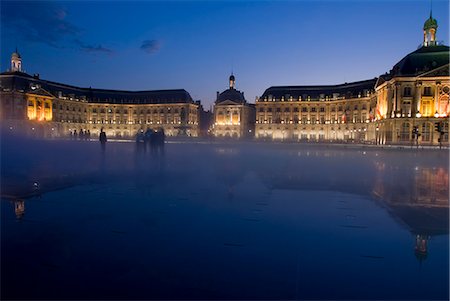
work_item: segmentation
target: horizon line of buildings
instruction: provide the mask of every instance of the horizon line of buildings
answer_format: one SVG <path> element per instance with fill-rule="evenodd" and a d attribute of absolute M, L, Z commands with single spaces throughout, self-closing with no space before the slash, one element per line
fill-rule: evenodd
<path fill-rule="evenodd" d="M 87 88 L 83 88 L 41 79 L 38 74 L 30 75 L 22 71 L 22 59 L 17 50 L 11 55 L 11 69 L 0 74 L 0 122 L 8 129 L 46 137 L 67 136 L 75 130 L 88 130 L 95 135 L 103 128 L 109 137 L 132 138 L 139 131 L 148 128 L 163 128 L 168 136 L 203 136 L 212 135 L 218 137 L 249 138 L 300 141 L 350 141 L 383 144 L 412 143 L 429 144 L 448 143 L 448 118 L 450 111 L 449 47 L 436 42 L 437 21 L 431 16 L 425 21 L 423 29 L 424 38 L 422 46 L 402 59 L 387 73 L 372 79 L 336 85 L 290 86 L 270 86 L 253 104 L 246 101 L 243 93 L 235 88 L 235 75 L 229 76 L 229 88 L 221 93 L 217 92 L 213 112 L 206 112 L 199 101 L 194 101 L 185 89 L 142 91 L 129 91 Z M 439 132 L 435 130 L 435 123 L 439 123 Z"/>

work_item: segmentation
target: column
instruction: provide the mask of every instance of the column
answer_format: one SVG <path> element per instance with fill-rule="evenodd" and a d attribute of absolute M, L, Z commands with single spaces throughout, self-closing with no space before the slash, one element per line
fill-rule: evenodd
<path fill-rule="evenodd" d="M 415 114 L 418 112 L 422 112 L 420 111 L 421 107 L 421 87 L 422 83 L 420 82 L 416 82 L 415 87 L 414 102 L 415 100 L 415 110 L 417 111 L 413 113 Z"/>

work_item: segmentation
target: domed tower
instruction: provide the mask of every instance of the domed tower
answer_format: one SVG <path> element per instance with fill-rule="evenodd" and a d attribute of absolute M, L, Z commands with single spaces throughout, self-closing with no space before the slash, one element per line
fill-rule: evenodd
<path fill-rule="evenodd" d="M 16 51 L 12 53 L 11 58 L 11 71 L 14 72 L 19 71 L 17 72 L 22 72 L 22 61 L 21 57 L 16 48 Z"/>
<path fill-rule="evenodd" d="M 423 29 L 424 33 L 424 40 L 423 45 L 426 46 L 432 46 L 436 45 L 436 33 L 438 25 L 436 20 L 432 16 L 432 11 L 430 11 L 430 18 L 425 21 Z"/>
<path fill-rule="evenodd" d="M 230 89 L 234 89 L 235 87 L 235 78 L 233 74 L 234 73 L 232 73 L 229 78 L 229 87 Z"/>

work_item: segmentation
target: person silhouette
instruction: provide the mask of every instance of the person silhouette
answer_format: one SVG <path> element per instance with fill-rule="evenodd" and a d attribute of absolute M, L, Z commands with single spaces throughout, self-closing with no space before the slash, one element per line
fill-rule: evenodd
<path fill-rule="evenodd" d="M 101 144 L 102 153 L 103 152 L 104 152 L 106 148 L 106 144 L 107 140 L 106 134 L 103 129 L 102 127 L 101 130 L 101 131 L 99 135 L 99 140 Z"/>
<path fill-rule="evenodd" d="M 159 128 L 157 132 L 157 143 L 158 153 L 161 155 L 165 154 L 164 153 L 165 135 L 164 129 L 163 128 Z"/>

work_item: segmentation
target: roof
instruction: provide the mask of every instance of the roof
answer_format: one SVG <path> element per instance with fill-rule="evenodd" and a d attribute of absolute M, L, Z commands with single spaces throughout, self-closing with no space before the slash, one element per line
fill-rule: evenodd
<path fill-rule="evenodd" d="M 423 46 L 411 53 L 407 55 L 396 64 L 394 66 L 391 71 L 391 76 L 415 76 L 443 66 L 449 64 L 449 60 L 450 48 L 444 45 L 435 45 L 431 46 Z"/>
<path fill-rule="evenodd" d="M 432 28 L 436 29 L 438 27 L 437 20 L 433 18 L 431 13 L 430 11 L 430 15 L 429 19 L 426 20 L 424 24 L 423 30 L 427 30 Z"/>
<path fill-rule="evenodd" d="M 67 97 L 84 99 L 88 102 L 94 103 L 131 104 L 147 104 L 170 103 L 194 103 L 189 93 L 183 89 L 159 90 L 134 91 L 114 90 L 105 89 L 85 88 L 39 79 L 37 76 L 31 76 L 22 72 L 4 72 L 0 74 L 0 89 L 5 90 L 25 92 L 32 92 L 31 87 L 37 88 L 41 88 L 55 97 L 63 96 Z"/>
<path fill-rule="evenodd" d="M 373 91 L 377 80 L 376 78 L 373 79 L 360 81 L 335 85 L 322 85 L 300 86 L 273 86 L 265 90 L 265 91 L 261 97 L 262 99 L 271 97 L 277 99 L 281 99 L 281 97 L 292 97 L 297 99 L 300 97 L 305 98 L 308 96 L 312 99 L 318 99 L 322 96 L 333 96 L 333 94 L 338 94 L 338 97 L 353 98 L 358 97 L 359 94 L 364 95 L 364 92 Z"/>
<path fill-rule="evenodd" d="M 216 104 L 226 101 L 230 101 L 241 104 L 246 102 L 243 92 L 240 91 L 232 88 L 230 88 L 219 94 L 216 100 Z"/>

